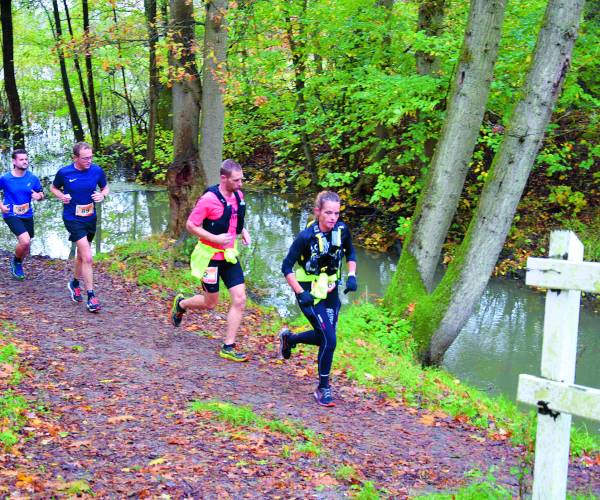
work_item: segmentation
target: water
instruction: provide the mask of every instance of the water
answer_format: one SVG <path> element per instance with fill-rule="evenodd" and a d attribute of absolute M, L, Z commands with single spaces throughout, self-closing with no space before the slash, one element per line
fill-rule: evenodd
<path fill-rule="evenodd" d="M 446 355 L 443 366 L 461 379 L 492 394 L 503 394 L 514 401 L 519 373 L 539 374 L 540 358 L 543 330 L 544 296 L 513 281 L 492 279 L 475 311 Z M 247 191 L 246 196 L 249 208 L 247 223 L 253 243 L 242 251 L 251 294 L 263 304 L 273 306 L 284 316 L 298 315 L 293 294 L 280 271 L 281 262 L 295 236 L 306 224 L 309 213 L 274 195 Z M 94 250 L 106 252 L 123 242 L 163 232 L 168 222 L 168 199 L 166 191 L 145 189 L 132 183 L 111 181 L 111 195 L 100 205 L 98 234 L 94 242 Z M 46 190 L 49 199 L 36 205 L 36 235 L 32 244 L 32 254 L 66 259 L 72 250 L 61 217 L 61 204 Z M 357 248 L 359 291 L 349 296 L 342 295 L 342 301 L 371 299 L 381 296 L 396 270 L 397 255 L 376 253 Z M 600 314 L 581 308 L 576 383 L 596 387 L 600 387 L 600 365 L 597 361 L 600 350 Z M 35 162 L 34 173 L 50 181 L 58 168 L 69 161 L 68 152 L 62 158 L 51 155 L 46 159 Z M 0 226 L 0 244 L 3 249 L 14 248 L 15 239 L 3 222 Z M 587 421 L 588 430 L 600 434 L 600 424 Z M 3 165 L 11 165 L 5 156 Z"/>

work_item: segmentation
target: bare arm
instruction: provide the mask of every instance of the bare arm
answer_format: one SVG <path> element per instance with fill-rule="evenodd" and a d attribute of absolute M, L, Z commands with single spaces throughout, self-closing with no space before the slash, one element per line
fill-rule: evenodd
<path fill-rule="evenodd" d="M 186 224 L 186 229 L 190 234 L 195 236 L 206 241 L 209 241 L 215 244 L 222 246 L 228 245 L 232 239 L 232 235 L 228 233 L 224 233 L 217 235 L 209 232 L 200 226 L 196 226 L 188 217 Z"/>
<path fill-rule="evenodd" d="M 66 204 L 70 203 L 71 197 L 67 195 L 53 185 L 51 185 L 50 188 L 51 191 L 55 196 L 58 199 L 63 203 Z"/>

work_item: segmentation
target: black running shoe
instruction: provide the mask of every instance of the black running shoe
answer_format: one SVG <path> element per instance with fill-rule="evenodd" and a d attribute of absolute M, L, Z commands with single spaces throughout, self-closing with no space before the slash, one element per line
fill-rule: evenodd
<path fill-rule="evenodd" d="M 71 297 L 74 302 L 83 302 L 83 298 L 81 289 L 79 286 L 75 287 L 72 280 L 70 281 L 69 281 L 67 286 L 70 293 Z"/>
<path fill-rule="evenodd" d="M 337 406 L 333 400 L 332 391 L 330 387 L 325 387 L 323 388 L 317 387 L 314 393 L 315 401 L 320 405 L 326 407 L 332 407 Z"/>
<path fill-rule="evenodd" d="M 184 295 L 179 292 L 174 298 L 171 310 L 171 319 L 172 323 L 175 327 L 179 327 L 182 321 L 183 315 L 185 311 L 184 309 L 180 307 L 179 303 L 184 299 Z"/>
<path fill-rule="evenodd" d="M 289 336 L 291 335 L 291 331 L 287 328 L 283 328 L 279 333 L 280 347 L 280 354 L 283 359 L 290 359 L 292 347 L 289 341 Z"/>

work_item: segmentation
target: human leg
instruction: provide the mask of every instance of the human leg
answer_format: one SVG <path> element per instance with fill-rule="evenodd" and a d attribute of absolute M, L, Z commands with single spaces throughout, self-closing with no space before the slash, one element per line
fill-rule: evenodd
<path fill-rule="evenodd" d="M 12 276 L 19 280 L 23 280 L 25 277 L 22 266 L 22 262 L 23 260 L 29 252 L 31 239 L 34 235 L 33 222 L 33 218 L 8 217 L 4 219 L 5 222 L 11 231 L 17 238 L 14 255 L 10 261 L 10 267 Z"/>

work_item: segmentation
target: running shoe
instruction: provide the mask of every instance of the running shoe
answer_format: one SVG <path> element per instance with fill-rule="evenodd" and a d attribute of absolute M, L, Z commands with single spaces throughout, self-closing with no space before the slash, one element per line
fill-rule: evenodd
<path fill-rule="evenodd" d="M 179 306 L 180 302 L 185 299 L 183 294 L 179 293 L 174 298 L 171 311 L 171 319 L 172 323 L 175 327 L 179 327 L 182 321 L 183 315 L 185 310 Z"/>
<path fill-rule="evenodd" d="M 283 359 L 290 359 L 292 347 L 289 341 L 289 336 L 291 335 L 291 331 L 287 328 L 283 328 L 279 333 L 280 347 L 280 354 Z"/>
<path fill-rule="evenodd" d="M 332 391 L 330 387 L 317 387 L 314 393 L 315 401 L 320 405 L 326 407 L 332 407 L 337 406 L 333 400 Z"/>
<path fill-rule="evenodd" d="M 93 296 L 87 300 L 86 306 L 88 311 L 93 313 L 95 312 L 99 312 L 101 309 L 101 305 L 97 297 Z"/>
<path fill-rule="evenodd" d="M 16 261 L 15 257 L 10 258 L 10 265 L 11 275 L 16 279 L 21 281 L 25 279 L 25 277 L 21 262 Z"/>
<path fill-rule="evenodd" d="M 83 302 L 83 298 L 81 289 L 79 286 L 75 287 L 72 280 L 68 282 L 67 286 L 71 296 L 71 299 L 75 302 Z"/>
<path fill-rule="evenodd" d="M 240 352 L 235 350 L 235 346 L 231 346 L 227 347 L 223 346 L 219 352 L 219 356 L 226 359 L 237 362 L 245 362 L 249 360 L 247 354 Z"/>

